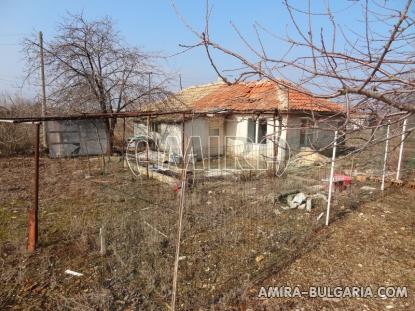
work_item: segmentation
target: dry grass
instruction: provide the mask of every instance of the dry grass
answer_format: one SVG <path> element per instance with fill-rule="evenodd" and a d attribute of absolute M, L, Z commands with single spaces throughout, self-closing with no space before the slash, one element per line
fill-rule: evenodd
<path fill-rule="evenodd" d="M 3 285 L 0 290 L 0 308 L 53 310 L 58 309 L 125 309 L 166 310 L 170 296 L 178 200 L 174 187 L 145 179 L 136 180 L 114 160 L 103 171 L 100 159 L 41 160 L 41 181 L 40 248 L 38 255 L 29 257 L 25 254 L 26 210 L 30 203 L 31 183 L 31 158 L 10 158 L 0 160 L 3 173 L 0 177 L 1 228 L 0 233 L 0 281 Z M 320 207 L 309 213 L 302 211 L 283 211 L 272 202 L 276 193 L 294 189 L 305 189 L 319 183 L 319 179 L 327 170 L 317 169 L 303 173 L 316 179 L 297 178 L 273 179 L 266 177 L 243 180 L 226 179 L 218 181 L 205 181 L 189 191 L 186 206 L 178 289 L 178 305 L 180 310 L 206 309 L 213 305 L 218 309 L 236 309 L 244 302 L 245 289 L 261 282 L 282 269 L 311 248 L 315 248 L 325 230 L 321 231 L 323 220 L 315 221 L 324 208 Z M 370 200 L 371 196 L 363 197 L 356 191 L 336 195 L 332 218 L 334 220 L 352 211 L 354 200 Z M 105 226 L 108 254 L 104 257 L 99 255 L 99 230 Z M 83 272 L 84 276 L 76 279 L 63 273 L 67 269 Z"/>

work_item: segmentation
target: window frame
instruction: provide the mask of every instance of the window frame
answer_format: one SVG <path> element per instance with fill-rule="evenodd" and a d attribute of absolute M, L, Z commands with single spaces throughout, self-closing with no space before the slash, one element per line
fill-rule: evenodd
<path fill-rule="evenodd" d="M 267 134 L 268 124 L 267 119 L 260 119 L 256 122 L 258 122 L 258 136 L 257 134 L 258 139 L 257 144 L 266 144 L 267 142 Z"/>
<path fill-rule="evenodd" d="M 247 142 L 250 143 L 256 143 L 256 120 L 252 118 L 249 118 L 247 121 Z M 254 126 L 252 127 L 254 128 L 250 130 L 250 125 Z M 254 137 L 251 137 L 252 136 Z"/>

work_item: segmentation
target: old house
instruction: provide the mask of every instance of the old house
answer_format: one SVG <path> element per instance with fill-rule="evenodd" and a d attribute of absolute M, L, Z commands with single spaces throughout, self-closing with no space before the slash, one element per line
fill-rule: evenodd
<path fill-rule="evenodd" d="M 165 111 L 169 109 L 173 111 L 191 111 L 195 114 L 186 113 L 184 122 L 180 115 L 173 117 L 159 117 L 151 121 L 150 134 L 158 143 L 160 150 L 180 154 L 183 145 L 189 145 L 192 154 L 198 159 L 221 155 L 242 156 L 248 158 L 270 159 L 275 156 L 280 160 L 284 160 L 289 153 L 294 153 L 305 147 L 317 150 L 327 147 L 332 143 L 334 136 L 333 130 L 343 118 L 343 109 L 341 105 L 317 98 L 305 90 L 295 87 L 285 88 L 272 81 L 256 81 L 229 85 L 222 83 L 216 83 L 192 87 L 184 90 L 175 96 L 162 103 L 157 103 L 157 109 Z M 145 135 L 147 131 L 147 125 L 143 120 L 136 123 L 135 128 L 135 135 Z"/>

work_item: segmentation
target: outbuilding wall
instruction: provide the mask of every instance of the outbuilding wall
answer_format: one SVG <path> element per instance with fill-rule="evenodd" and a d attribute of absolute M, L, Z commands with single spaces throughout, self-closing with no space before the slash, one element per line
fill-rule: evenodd
<path fill-rule="evenodd" d="M 46 122 L 47 138 L 49 149 L 49 154 L 51 158 L 71 157 L 76 156 L 106 154 L 108 149 L 108 134 L 105 120 L 61 120 L 59 121 L 50 121 Z"/>

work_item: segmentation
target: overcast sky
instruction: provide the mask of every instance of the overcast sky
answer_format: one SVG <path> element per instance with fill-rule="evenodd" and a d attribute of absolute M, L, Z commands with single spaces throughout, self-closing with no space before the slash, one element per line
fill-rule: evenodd
<path fill-rule="evenodd" d="M 29 1 L 17 0 L 0 0 L 0 93 L 21 93 L 27 96 L 35 96 L 38 91 L 38 86 L 26 84 L 21 88 L 24 72 L 23 56 L 21 52 L 21 42 L 25 36 L 35 38 L 37 31 L 43 31 L 45 41 L 54 37 L 56 26 L 67 12 L 84 14 L 87 19 L 95 19 L 107 16 L 112 17 L 116 27 L 129 45 L 137 46 L 147 51 L 170 55 L 180 51 L 179 43 L 190 44 L 195 42 L 195 37 L 184 25 L 173 9 L 170 0 L 125 1 L 81 0 L 64 1 L 48 0 Z M 252 27 L 253 23 L 257 21 L 277 35 L 281 35 L 294 31 L 288 26 L 289 18 L 281 0 L 264 0 L 252 1 L 230 0 L 226 1 L 213 0 L 209 1 L 213 8 L 211 20 L 211 37 L 225 46 L 249 55 L 248 51 L 230 25 L 231 20 L 249 40 L 256 43 L 255 33 Z M 198 49 L 168 59 L 161 64 L 172 73 L 181 73 L 183 85 L 187 86 L 214 81 L 218 78 L 210 66 L 203 49 Z M 205 0 L 178 0 L 177 6 L 182 15 L 198 30 L 202 30 L 204 21 Z M 354 1 L 331 1 L 332 10 L 340 12 L 349 7 L 347 14 L 340 14 L 338 22 L 356 28 L 361 27 L 357 21 L 361 15 L 361 3 Z M 268 50 L 275 55 L 285 52 L 284 46 L 277 44 L 271 36 L 264 34 L 264 41 Z M 224 68 L 233 64 L 229 58 L 216 55 L 218 63 Z M 320 10 L 327 1 L 312 1 L 315 11 Z M 307 1 L 290 1 L 302 7 Z M 172 88 L 178 88 L 178 81 Z M 402 1 L 396 0 L 397 5 Z"/>

